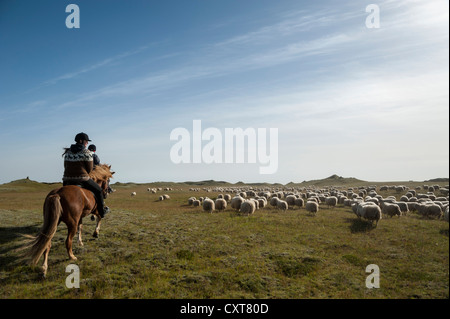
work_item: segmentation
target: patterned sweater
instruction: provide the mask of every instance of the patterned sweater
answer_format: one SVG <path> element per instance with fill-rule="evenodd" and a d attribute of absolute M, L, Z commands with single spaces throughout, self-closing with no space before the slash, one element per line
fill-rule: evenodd
<path fill-rule="evenodd" d="M 70 182 L 75 182 L 86 181 L 90 179 L 89 174 L 93 168 L 93 153 L 80 144 L 74 144 L 64 153 L 64 170 L 63 181 Z"/>

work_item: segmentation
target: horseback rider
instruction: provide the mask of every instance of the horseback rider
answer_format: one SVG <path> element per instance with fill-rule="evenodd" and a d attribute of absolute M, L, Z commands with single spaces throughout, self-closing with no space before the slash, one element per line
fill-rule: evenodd
<path fill-rule="evenodd" d="M 93 154 L 92 153 L 93 157 L 93 162 L 94 168 L 95 166 L 100 164 L 100 160 L 98 156 L 95 152 L 96 152 L 96 146 L 94 144 L 90 144 L 88 148 L 88 150 L 90 150 Z"/>
<path fill-rule="evenodd" d="M 103 218 L 106 213 L 110 212 L 110 209 L 104 205 L 104 200 L 101 187 L 90 178 L 89 174 L 93 169 L 93 153 L 89 150 L 86 147 L 89 141 L 91 141 L 86 133 L 81 132 L 75 136 L 75 140 L 76 144 L 72 144 L 70 148 L 66 148 L 63 154 L 64 158 L 64 165 L 63 186 L 70 185 L 78 185 L 93 192 L 95 198 L 97 203 L 97 208 L 99 215 Z"/>

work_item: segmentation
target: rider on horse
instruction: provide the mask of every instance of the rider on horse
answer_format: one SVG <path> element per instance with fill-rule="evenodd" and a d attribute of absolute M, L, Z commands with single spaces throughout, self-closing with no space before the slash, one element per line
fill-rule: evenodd
<path fill-rule="evenodd" d="M 111 210 L 108 207 L 104 205 L 104 200 L 101 187 L 89 177 L 89 173 L 93 170 L 93 153 L 89 150 L 86 147 L 89 141 L 91 141 L 86 133 L 80 133 L 75 136 L 76 144 L 72 144 L 70 148 L 66 148 L 63 154 L 64 158 L 64 167 L 63 186 L 70 185 L 78 185 L 93 192 L 97 203 L 99 216 L 103 218 L 105 214 Z"/>

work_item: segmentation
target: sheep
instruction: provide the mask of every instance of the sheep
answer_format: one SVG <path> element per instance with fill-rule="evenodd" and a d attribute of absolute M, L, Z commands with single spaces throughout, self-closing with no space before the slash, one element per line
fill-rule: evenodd
<path fill-rule="evenodd" d="M 267 201 L 265 197 L 261 197 L 257 199 L 260 208 L 264 208 L 267 204 Z"/>
<path fill-rule="evenodd" d="M 399 207 L 403 215 L 404 215 L 409 212 L 409 208 L 408 207 L 407 202 L 401 201 L 397 201 L 399 202 L 395 202 Z"/>
<path fill-rule="evenodd" d="M 285 200 L 289 206 L 294 206 L 295 204 L 295 200 L 297 199 L 295 195 L 288 195 L 285 199 Z"/>
<path fill-rule="evenodd" d="M 224 198 L 227 202 L 231 201 L 231 195 L 230 194 L 226 194 L 225 193 Z"/>
<path fill-rule="evenodd" d="M 294 202 L 295 205 L 299 207 L 303 207 L 304 205 L 304 200 L 301 198 L 296 198 Z"/>
<path fill-rule="evenodd" d="M 278 200 L 277 204 L 277 208 L 285 211 L 289 208 L 289 206 L 287 202 L 283 200 Z"/>
<path fill-rule="evenodd" d="M 204 211 L 206 211 L 212 213 L 215 209 L 215 205 L 214 201 L 208 198 L 205 198 L 202 205 Z"/>
<path fill-rule="evenodd" d="M 325 202 L 328 206 L 328 207 L 332 206 L 332 207 L 336 206 L 338 201 L 337 197 L 333 196 L 330 196 L 325 198 Z"/>
<path fill-rule="evenodd" d="M 382 213 L 390 216 L 391 217 L 395 215 L 401 216 L 401 212 L 400 208 L 397 204 L 384 202 L 382 208 Z"/>
<path fill-rule="evenodd" d="M 193 205 L 193 202 L 197 199 L 194 197 L 190 197 L 188 200 L 188 205 Z"/>
<path fill-rule="evenodd" d="M 215 203 L 215 207 L 218 211 L 222 211 L 226 209 L 227 205 L 227 201 L 223 198 L 220 198 L 216 199 Z"/>
<path fill-rule="evenodd" d="M 165 197 L 163 198 L 166 200 L 170 199 L 170 196 L 166 194 L 165 194 L 161 196 Z"/>
<path fill-rule="evenodd" d="M 449 206 L 447 206 L 444 212 L 444 219 L 445 221 L 449 222 Z"/>
<path fill-rule="evenodd" d="M 378 198 L 370 198 L 365 202 L 372 202 L 376 204 L 377 205 L 379 205 L 380 204 Z"/>
<path fill-rule="evenodd" d="M 162 201 L 166 198 L 162 195 L 160 196 L 159 197 L 159 201 Z"/>
<path fill-rule="evenodd" d="M 244 200 L 240 206 L 240 211 L 241 213 L 249 215 L 254 213 L 256 209 L 256 207 L 255 202 L 252 200 Z"/>
<path fill-rule="evenodd" d="M 199 199 L 198 201 L 197 199 L 193 201 L 193 206 L 195 207 L 199 207 L 201 203 Z"/>
<path fill-rule="evenodd" d="M 231 201 L 231 207 L 236 210 L 239 210 L 241 205 L 244 201 L 244 197 L 243 199 L 241 196 L 238 196 L 234 197 Z"/>
<path fill-rule="evenodd" d="M 136 192 L 132 192 L 131 195 L 132 196 L 136 196 Z"/>
<path fill-rule="evenodd" d="M 418 213 L 426 217 L 436 217 L 441 218 L 443 214 L 441 206 L 437 205 L 433 203 L 427 204 L 429 203 L 425 204 L 418 204 L 417 207 Z"/>
<path fill-rule="evenodd" d="M 275 196 L 271 198 L 270 201 L 270 205 L 275 207 L 276 205 L 277 207 L 277 203 L 280 199 L 276 196 Z"/>
<path fill-rule="evenodd" d="M 319 210 L 319 205 L 318 203 L 314 201 L 309 201 L 309 199 L 306 203 L 305 208 L 308 212 L 310 212 L 314 214 L 318 212 Z"/>
<path fill-rule="evenodd" d="M 356 208 L 356 214 L 359 218 L 363 218 L 372 222 L 372 225 L 374 220 L 376 224 L 375 227 L 377 226 L 380 219 L 382 219 L 381 209 L 379 206 L 372 202 L 361 202 L 355 204 Z"/>
<path fill-rule="evenodd" d="M 258 200 L 257 200 L 253 198 L 249 199 L 252 200 L 255 204 L 256 210 L 260 209 L 259 208 L 259 204 Z"/>

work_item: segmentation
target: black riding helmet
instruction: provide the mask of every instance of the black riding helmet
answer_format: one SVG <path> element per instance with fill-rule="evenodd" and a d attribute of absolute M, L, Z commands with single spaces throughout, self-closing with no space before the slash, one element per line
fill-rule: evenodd
<path fill-rule="evenodd" d="M 77 143 L 81 140 L 91 141 L 86 133 L 80 132 L 82 133 L 78 133 L 75 137 L 75 142 L 77 142 Z"/>

